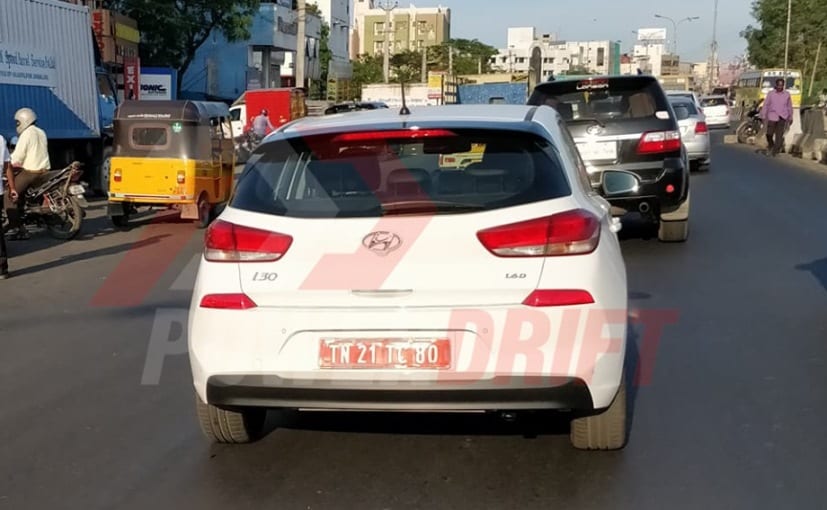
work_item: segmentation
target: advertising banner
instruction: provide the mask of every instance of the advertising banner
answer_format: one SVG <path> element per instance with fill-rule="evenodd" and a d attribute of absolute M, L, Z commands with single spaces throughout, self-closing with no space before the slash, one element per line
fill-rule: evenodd
<path fill-rule="evenodd" d="M 124 58 L 124 95 L 127 100 L 138 100 L 140 97 L 140 70 L 139 59 L 134 57 Z"/>
<path fill-rule="evenodd" d="M 0 83 L 19 85 L 55 87 L 57 80 L 57 61 L 53 53 L 48 50 L 35 49 L 30 47 L 19 47 L 4 44 L 0 41 Z"/>

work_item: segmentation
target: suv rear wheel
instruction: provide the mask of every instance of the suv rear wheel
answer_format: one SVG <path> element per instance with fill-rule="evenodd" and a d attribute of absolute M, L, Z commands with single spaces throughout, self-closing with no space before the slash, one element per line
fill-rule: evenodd
<path fill-rule="evenodd" d="M 621 384 L 614 400 L 608 409 L 598 415 L 574 419 L 571 423 L 570 440 L 573 447 L 583 450 L 616 450 L 624 447 L 627 439 L 627 411 L 626 384 L 624 379 Z"/>
<path fill-rule="evenodd" d="M 197 414 L 202 431 L 209 440 L 215 443 L 240 444 L 252 442 L 259 438 L 263 430 L 266 416 L 266 408 L 247 408 L 236 411 L 225 410 L 205 403 L 196 395 Z"/>

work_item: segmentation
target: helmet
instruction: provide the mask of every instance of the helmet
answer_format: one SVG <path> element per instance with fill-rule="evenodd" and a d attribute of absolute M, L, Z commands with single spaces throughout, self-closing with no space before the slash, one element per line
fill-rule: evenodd
<path fill-rule="evenodd" d="M 14 117 L 16 124 L 16 130 L 19 135 L 27 128 L 33 124 L 37 121 L 37 117 L 35 113 L 32 109 L 28 108 L 21 108 L 16 112 Z"/>
<path fill-rule="evenodd" d="M 267 109 L 262 109 L 261 112 L 262 115 L 267 116 L 268 114 L 268 113 Z"/>

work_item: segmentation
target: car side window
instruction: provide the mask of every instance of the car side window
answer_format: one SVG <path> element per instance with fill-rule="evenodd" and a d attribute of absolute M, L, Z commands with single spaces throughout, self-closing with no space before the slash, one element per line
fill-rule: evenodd
<path fill-rule="evenodd" d="M 584 193 L 589 194 L 594 193 L 589 176 L 584 163 L 581 157 L 574 140 L 564 123 L 560 122 L 559 126 L 564 143 L 562 149 L 566 156 L 573 164 L 577 173 L 581 187 Z"/>

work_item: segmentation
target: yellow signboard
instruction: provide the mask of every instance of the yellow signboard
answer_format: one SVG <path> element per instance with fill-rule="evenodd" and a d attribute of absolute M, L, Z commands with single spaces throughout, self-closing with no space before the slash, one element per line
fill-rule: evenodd
<path fill-rule="evenodd" d="M 140 32 L 136 29 L 120 23 L 115 23 L 115 36 L 126 41 L 131 42 L 136 44 L 140 43 Z"/>

